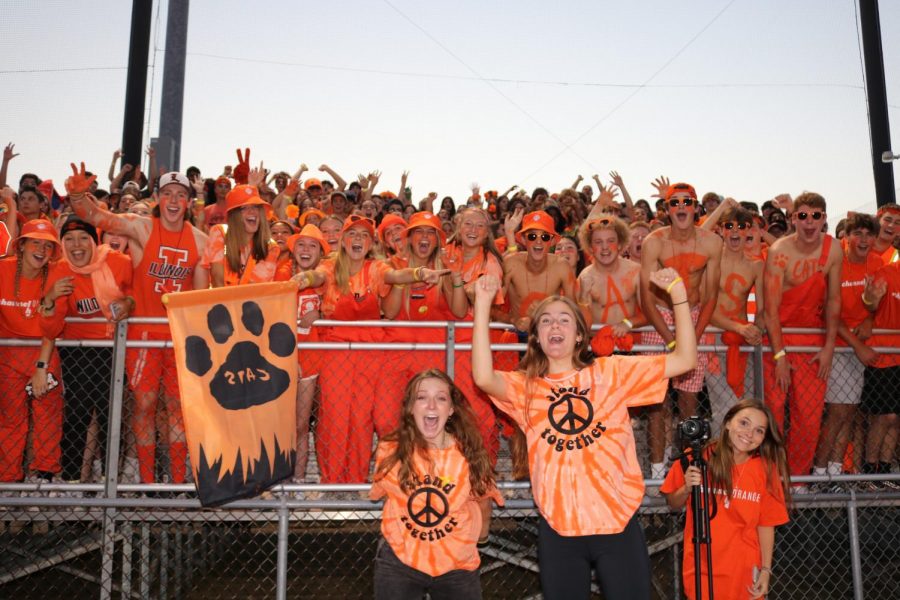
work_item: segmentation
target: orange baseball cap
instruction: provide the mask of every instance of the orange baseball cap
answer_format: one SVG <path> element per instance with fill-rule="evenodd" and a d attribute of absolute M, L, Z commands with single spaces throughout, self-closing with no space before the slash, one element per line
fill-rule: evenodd
<path fill-rule="evenodd" d="M 293 235 L 289 238 L 287 243 L 291 252 L 293 254 L 295 245 L 298 239 L 303 238 L 308 238 L 317 241 L 320 245 L 324 255 L 330 254 L 330 245 L 328 244 L 319 228 L 314 225 L 310 224 L 304 226 L 302 230 L 298 233 Z"/>
<path fill-rule="evenodd" d="M 345 219 L 341 232 L 342 235 L 353 227 L 364 227 L 374 238 L 375 232 L 375 225 L 372 219 L 358 215 L 354 215 L 352 214 Z"/>
<path fill-rule="evenodd" d="M 217 185 L 221 183 L 227 184 L 230 188 L 232 184 L 231 185 L 231 180 L 227 177 L 223 175 L 220 175 L 215 181 L 215 185 Z"/>
<path fill-rule="evenodd" d="M 681 182 L 677 183 L 671 184 L 667 190 L 665 200 L 669 200 L 674 193 L 688 193 L 696 201 L 698 197 L 695 189 L 692 185 Z"/>
<path fill-rule="evenodd" d="M 446 237 L 441 225 L 441 220 L 432 213 L 428 211 L 421 211 L 413 214 L 406 228 L 406 232 L 409 233 L 413 228 L 430 227 L 436 230 L 443 246 L 446 242 Z"/>
<path fill-rule="evenodd" d="M 327 215 L 322 211 L 316 208 L 311 208 L 306 210 L 299 216 L 298 223 L 301 227 L 305 226 L 307 221 L 310 216 L 318 216 L 320 220 L 325 219 Z"/>
<path fill-rule="evenodd" d="M 384 236 L 386 229 L 394 225 L 399 225 L 403 226 L 405 231 L 407 223 L 403 218 L 395 214 L 392 213 L 385 215 L 378 227 L 378 237 L 384 244 Z"/>
<path fill-rule="evenodd" d="M 315 178 L 308 178 L 304 183 L 304 189 L 307 190 L 311 189 L 312 187 L 316 187 L 323 188 L 322 184 L 320 180 Z"/>
<path fill-rule="evenodd" d="M 524 243 L 524 235 L 527 231 L 534 230 L 543 231 L 555 237 L 558 237 L 555 227 L 555 223 L 552 217 L 544 211 L 534 211 L 524 216 L 522 227 L 516 235 L 516 240 L 520 243 Z"/>
<path fill-rule="evenodd" d="M 61 250 L 61 246 L 57 232 L 52 223 L 45 219 L 32 219 L 23 224 L 17 240 L 28 239 L 35 239 L 53 242 L 55 245 L 54 258 L 60 254 Z"/>
<path fill-rule="evenodd" d="M 226 196 L 226 214 L 234 210 L 245 206 L 254 205 L 269 206 L 266 202 L 260 198 L 256 187 L 245 184 L 234 187 Z"/>

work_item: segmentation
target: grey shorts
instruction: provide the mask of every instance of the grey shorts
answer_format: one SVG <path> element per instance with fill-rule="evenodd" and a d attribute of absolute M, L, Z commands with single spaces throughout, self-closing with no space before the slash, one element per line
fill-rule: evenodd
<path fill-rule="evenodd" d="M 825 400 L 828 404 L 860 404 L 864 382 L 865 367 L 859 360 L 853 351 L 842 352 L 840 347 L 835 350 Z"/>

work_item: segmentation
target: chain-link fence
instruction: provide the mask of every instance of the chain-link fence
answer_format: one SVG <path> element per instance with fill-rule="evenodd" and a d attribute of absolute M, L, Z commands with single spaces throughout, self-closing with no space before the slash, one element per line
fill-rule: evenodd
<path fill-rule="evenodd" d="M 25 370 L 9 374 L 4 382 L 1 447 L 6 474 L 0 492 L 0 598 L 288 598 L 367 598 L 373 595 L 373 564 L 380 533 L 381 505 L 366 499 L 374 439 L 395 425 L 403 389 L 411 374 L 431 366 L 447 369 L 468 395 L 472 395 L 467 324 L 419 323 L 408 330 L 400 343 L 325 342 L 301 343 L 301 356 L 317 356 L 312 365 L 303 362 L 305 381 L 298 392 L 299 457 L 306 457 L 293 480 L 253 499 L 234 502 L 216 509 L 201 508 L 178 446 L 184 439 L 177 402 L 166 401 L 176 376 L 161 354 L 141 350 L 164 350 L 167 341 L 127 341 L 127 324 L 118 327 L 114 341 L 58 341 L 60 362 L 49 368 L 62 382 L 57 405 L 41 406 L 24 392 Z M 900 475 L 872 470 L 871 465 L 897 461 L 880 453 L 886 444 L 868 444 L 874 433 L 890 435 L 866 405 L 839 400 L 865 394 L 846 367 L 852 350 L 838 349 L 829 388 L 839 387 L 841 398 L 829 396 L 815 436 L 798 424 L 792 389 L 787 389 L 784 412 L 788 438 L 802 435 L 811 466 L 824 467 L 824 474 L 798 477 L 790 523 L 777 529 L 771 598 L 886 598 L 900 595 L 900 492 Z M 536 549 L 537 517 L 527 483 L 513 481 L 515 429 L 493 412 L 479 413 L 485 441 L 495 455 L 499 482 L 507 507 L 495 508 L 488 545 L 480 550 L 484 598 L 540 598 Z M 648 414 L 637 412 L 632 421 L 649 489 L 640 512 L 650 554 L 654 598 L 680 598 L 684 516 L 670 511 L 654 489 L 661 481 L 650 478 L 651 429 Z M 741 395 L 752 396 L 769 387 L 763 349 L 744 346 L 746 379 L 743 391 L 726 369 L 735 361 L 720 344 L 710 344 L 700 350 L 719 354 L 698 397 L 698 411 L 717 420 Z M 6 368 L 28 360 L 36 345 L 22 340 L 5 340 Z M 417 343 L 416 327 L 441 328 L 454 351 L 447 354 L 444 341 Z M 511 369 L 521 345 L 494 346 L 498 364 Z M 849 433 L 824 443 L 833 406 Z M 675 391 L 663 420 L 666 437 L 680 416 Z M 137 387 L 134 374 L 148 363 L 156 373 L 156 389 L 147 378 Z M 345 402 L 365 419 L 334 411 L 334 402 Z M 819 348 L 788 347 L 797 355 L 813 355 Z M 827 471 L 840 455 L 843 474 Z M 634 346 L 633 352 L 654 351 L 652 347 Z M 358 396 L 347 397 L 351 380 Z M 792 381 L 799 388 L 811 382 L 800 379 Z M 357 329 L 381 323 L 353 323 Z"/>

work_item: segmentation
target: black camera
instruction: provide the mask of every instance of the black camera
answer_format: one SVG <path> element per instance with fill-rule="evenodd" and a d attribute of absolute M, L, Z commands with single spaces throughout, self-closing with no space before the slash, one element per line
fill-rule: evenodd
<path fill-rule="evenodd" d="M 711 435 L 711 428 L 710 423 L 706 420 L 696 416 L 693 416 L 680 422 L 677 428 L 677 433 L 683 448 L 690 446 L 697 446 L 708 440 Z"/>

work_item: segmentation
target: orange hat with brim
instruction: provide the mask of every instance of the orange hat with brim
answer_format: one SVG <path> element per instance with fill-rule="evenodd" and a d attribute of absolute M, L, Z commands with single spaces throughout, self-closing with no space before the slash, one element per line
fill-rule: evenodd
<path fill-rule="evenodd" d="M 403 218 L 395 214 L 389 214 L 384 217 L 379 225 L 377 230 L 379 239 L 384 243 L 384 239 L 385 231 L 390 227 L 396 225 L 400 225 L 404 227 L 404 234 L 406 229 L 407 223 Z"/>
<path fill-rule="evenodd" d="M 61 246 L 57 232 L 52 223 L 45 219 L 33 219 L 24 223 L 21 228 L 20 233 L 16 241 L 24 239 L 35 239 L 53 242 L 55 245 L 54 254 L 54 258 L 58 257 L 61 252 Z"/>
<path fill-rule="evenodd" d="M 421 211 L 413 214 L 406 228 L 407 235 L 413 228 L 430 227 L 436 230 L 439 236 L 442 247 L 446 242 L 446 237 L 441 225 L 440 219 L 430 212 L 426 211 Z"/>
<path fill-rule="evenodd" d="M 669 200 L 674 193 L 688 193 L 696 201 L 698 197 L 695 188 L 689 184 L 680 182 L 678 183 L 671 184 L 666 192 L 665 200 Z"/>
<path fill-rule="evenodd" d="M 296 242 L 301 238 L 307 238 L 312 239 L 319 243 L 323 252 L 323 256 L 329 254 L 331 250 L 329 245 L 319 228 L 314 225 L 310 224 L 304 226 L 300 232 L 291 236 L 288 240 L 287 244 L 292 254 L 293 254 Z"/>
<path fill-rule="evenodd" d="M 215 185 L 217 185 L 221 183 L 224 183 L 231 187 L 231 180 L 227 177 L 223 175 L 224 176 L 219 176 L 215 181 Z"/>
<path fill-rule="evenodd" d="M 320 180 L 315 178 L 309 178 L 304 183 L 304 190 L 308 190 L 313 187 L 317 187 L 322 188 L 322 184 Z"/>
<path fill-rule="evenodd" d="M 516 235 L 516 240 L 520 243 L 524 244 L 524 237 L 527 232 L 531 230 L 537 230 L 545 232 L 555 237 L 558 237 L 555 227 L 555 223 L 552 217 L 544 211 L 534 211 L 524 216 L 522 227 Z"/>
<path fill-rule="evenodd" d="M 358 215 L 350 215 L 345 220 L 341 232 L 342 235 L 350 229 L 354 227 L 364 227 L 374 238 L 375 232 L 375 225 L 372 219 Z"/>
<path fill-rule="evenodd" d="M 226 214 L 236 209 L 251 205 L 270 206 L 266 202 L 259 197 L 257 188 L 254 186 L 243 184 L 237 186 L 228 193 L 226 197 Z"/>
<path fill-rule="evenodd" d="M 320 220 L 324 219 L 327 215 L 322 211 L 315 208 L 311 208 L 303 212 L 298 219 L 298 223 L 301 227 L 306 225 L 307 219 L 311 216 L 318 216 Z"/>

